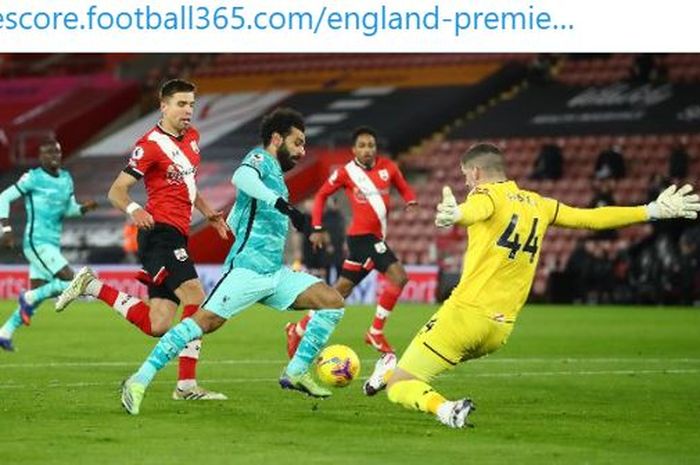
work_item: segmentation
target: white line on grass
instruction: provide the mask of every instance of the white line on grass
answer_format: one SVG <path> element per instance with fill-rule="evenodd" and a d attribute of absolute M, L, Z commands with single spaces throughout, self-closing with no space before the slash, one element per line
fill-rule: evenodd
<path fill-rule="evenodd" d="M 557 363 L 561 364 L 572 363 L 700 363 L 700 358 L 578 358 L 486 358 L 480 359 L 478 363 L 506 363 L 548 363 L 552 364 Z M 139 361 L 105 361 L 99 362 L 77 361 L 75 362 L 16 363 L 0 364 L 0 369 L 13 368 L 27 368 L 31 369 L 40 368 L 98 367 L 114 367 L 133 366 L 139 364 Z M 289 360 L 278 359 L 274 360 L 266 359 L 232 359 L 228 360 L 201 360 L 199 364 L 220 365 L 285 365 Z M 362 359 L 362 365 L 369 366 L 374 363 L 376 359 Z"/>
<path fill-rule="evenodd" d="M 601 375 L 626 376 L 653 375 L 676 375 L 699 374 L 700 369 L 667 369 L 663 370 L 616 370 L 594 371 L 565 371 L 531 372 L 491 373 L 478 373 L 458 376 L 471 378 L 503 378 L 569 376 L 597 376 Z M 8 383 L 0 384 L 0 389 L 33 389 L 54 388 L 81 388 L 85 387 L 118 386 L 117 382 L 86 382 L 70 383 L 50 382 L 45 385 L 33 385 Z M 276 378 L 252 378 L 212 379 L 201 380 L 208 383 L 227 384 L 272 383 L 278 382 Z M 155 381 L 151 384 L 172 384 L 172 380 Z M 452 378 L 457 376 L 453 374 L 443 375 L 443 378 Z"/>

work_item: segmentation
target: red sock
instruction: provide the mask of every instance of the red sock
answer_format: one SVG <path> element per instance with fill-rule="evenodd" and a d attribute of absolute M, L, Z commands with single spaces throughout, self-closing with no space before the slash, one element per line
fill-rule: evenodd
<path fill-rule="evenodd" d="M 117 291 L 116 289 L 106 284 L 102 283 L 97 298 L 101 300 L 116 310 L 130 322 L 139 328 L 143 332 L 148 335 L 152 335 L 150 316 L 150 307 L 142 301 L 125 293 Z"/>
<path fill-rule="evenodd" d="M 382 332 L 387 318 L 389 317 L 395 306 L 402 292 L 402 288 L 399 287 L 390 282 L 387 282 L 378 300 L 378 305 L 372 325 L 372 329 L 376 332 Z"/>
<path fill-rule="evenodd" d="M 183 351 L 186 355 L 180 355 L 178 369 L 178 380 L 196 380 L 196 368 L 198 360 L 199 351 L 201 347 L 201 340 L 190 341 Z M 199 310 L 199 305 L 186 305 L 183 310 L 181 321 L 191 316 Z"/>
<path fill-rule="evenodd" d="M 307 326 L 312 316 L 313 315 L 309 312 L 299 321 L 297 322 L 296 327 L 297 333 L 302 336 L 305 332 Z"/>

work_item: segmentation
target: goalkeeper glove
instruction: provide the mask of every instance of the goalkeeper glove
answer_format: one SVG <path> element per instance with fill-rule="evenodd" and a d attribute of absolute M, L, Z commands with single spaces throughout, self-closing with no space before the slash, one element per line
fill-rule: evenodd
<path fill-rule="evenodd" d="M 435 220 L 435 225 L 440 228 L 446 228 L 452 226 L 460 220 L 462 215 L 456 200 L 449 186 L 443 186 L 443 197 L 441 202 L 437 206 L 437 212 Z"/>
<path fill-rule="evenodd" d="M 291 205 L 280 196 L 275 202 L 274 207 L 283 214 L 289 217 L 295 229 L 298 231 L 308 235 L 310 231 L 310 219 L 303 213 Z"/>
<path fill-rule="evenodd" d="M 669 219 L 677 218 L 696 219 L 700 210 L 700 197 L 696 194 L 691 194 L 693 188 L 689 183 L 678 189 L 676 185 L 670 186 L 660 193 L 656 200 L 646 205 L 648 215 L 650 220 Z"/>

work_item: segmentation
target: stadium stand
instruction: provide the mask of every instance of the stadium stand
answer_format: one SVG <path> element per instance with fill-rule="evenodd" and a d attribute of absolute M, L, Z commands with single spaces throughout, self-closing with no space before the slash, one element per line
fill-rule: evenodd
<path fill-rule="evenodd" d="M 0 109 L 0 180 L 5 186 L 22 171 L 12 164 L 31 162 L 32 141 L 49 133 L 59 136 L 69 157 L 67 164 L 75 176 L 78 195 L 104 199 L 113 176 L 121 169 L 132 142 L 156 120 L 153 91 L 165 77 L 193 76 L 201 90 L 195 120 L 203 135 L 204 158 L 199 175 L 200 188 L 216 207 L 227 210 L 236 195 L 228 179 L 238 160 L 256 143 L 260 114 L 276 105 L 298 107 L 307 117 L 308 156 L 302 168 L 288 177 L 300 201 L 311 196 L 333 167 L 348 156 L 347 136 L 356 125 L 369 124 L 377 129 L 383 154 L 396 155 L 418 193 L 422 209 L 410 217 L 397 210 L 390 215 L 389 243 L 406 264 L 438 264 L 447 271 L 459 268 L 466 235 L 457 230 L 439 231 L 433 226 L 433 211 L 443 184 L 454 185 L 457 196 L 464 196 L 463 179 L 457 168 L 460 154 L 476 140 L 489 139 L 506 149 L 510 175 L 522 185 L 573 205 L 588 206 L 600 192 L 595 176 L 596 159 L 601 152 L 613 148 L 621 153 L 627 168 L 624 177 L 605 185 L 618 205 L 644 203 L 667 176 L 670 153 L 680 148 L 690 157 L 681 180 L 697 181 L 700 170 L 700 107 L 693 103 L 700 92 L 700 56 L 695 54 L 642 55 L 424 54 L 324 54 L 160 55 L 147 59 L 143 56 L 42 54 L 29 56 L 0 55 L 0 92 L 8 103 Z M 585 247 L 588 253 L 615 257 L 634 252 L 656 236 L 652 225 L 625 228 L 616 236 L 592 242 L 588 233 L 552 229 L 543 251 L 534 291 L 539 297 L 550 294 L 549 279 L 566 267 L 570 257 Z M 75 261 L 85 261 L 88 249 L 110 261 L 109 250 L 120 245 L 123 216 L 107 208 L 84 220 L 67 222 L 64 242 Z M 530 179 L 537 156 L 544 145 L 557 146 L 563 158 L 561 179 Z M 192 238 L 193 257 L 213 263 L 222 259 L 225 247 L 211 248 L 212 232 L 198 225 Z M 129 81 L 117 80 L 104 72 L 131 76 Z M 61 90 L 50 95 L 42 90 L 47 87 Z M 137 190 L 135 196 L 139 202 L 144 192 Z M 26 91 L 17 93 L 18 82 Z"/>

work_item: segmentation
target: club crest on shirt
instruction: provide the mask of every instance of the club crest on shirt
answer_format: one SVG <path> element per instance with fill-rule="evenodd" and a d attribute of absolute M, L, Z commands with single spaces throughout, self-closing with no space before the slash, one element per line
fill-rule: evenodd
<path fill-rule="evenodd" d="M 174 255 L 177 260 L 183 262 L 187 260 L 188 256 L 187 252 L 185 248 L 174 249 Z"/>
<path fill-rule="evenodd" d="M 381 241 L 374 244 L 374 247 L 377 253 L 382 254 L 386 252 L 387 250 L 387 246 L 385 242 Z"/>
<path fill-rule="evenodd" d="M 196 141 L 194 140 L 190 142 L 190 145 L 193 151 L 198 154 L 200 153 L 200 150 Z"/>
<path fill-rule="evenodd" d="M 382 179 L 384 181 L 388 181 L 389 179 L 389 173 L 387 169 L 382 169 L 378 172 L 380 179 Z"/>

